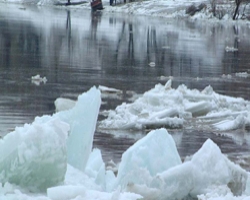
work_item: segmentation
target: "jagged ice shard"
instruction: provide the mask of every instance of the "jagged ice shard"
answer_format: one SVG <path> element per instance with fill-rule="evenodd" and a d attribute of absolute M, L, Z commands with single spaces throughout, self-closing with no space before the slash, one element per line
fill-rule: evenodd
<path fill-rule="evenodd" d="M 158 174 L 154 181 L 152 181 L 152 187 L 165 188 L 164 192 L 161 193 L 161 199 L 170 199 L 175 198 L 180 199 L 190 195 L 193 197 L 197 197 L 197 195 L 206 193 L 212 188 L 222 186 L 226 186 L 232 191 L 234 195 L 241 195 L 245 190 L 247 179 L 248 177 L 247 172 L 226 158 L 226 156 L 222 154 L 219 148 L 212 140 L 208 139 L 197 153 L 194 154 L 191 160 L 183 163 L 183 164 L 162 173 Z M 183 188 L 180 191 L 179 188 Z"/>
<path fill-rule="evenodd" d="M 67 141 L 68 163 L 79 170 L 84 171 L 89 155 L 92 149 L 92 146 L 95 129 L 100 106 L 101 104 L 101 93 L 96 87 L 92 87 L 89 91 L 79 96 L 77 101 L 75 105 L 72 109 L 56 113 L 54 116 L 67 123 L 70 125 L 69 137 Z"/>
<path fill-rule="evenodd" d="M 125 152 L 123 153 L 121 162 L 119 166 L 117 178 L 117 185 L 125 186 L 130 183 L 137 184 L 144 184 L 148 185 L 150 182 L 152 177 L 156 176 L 159 173 L 167 170 L 172 167 L 173 167 L 182 163 L 179 155 L 176 148 L 175 143 L 171 135 L 164 129 L 157 129 L 159 130 L 152 131 L 145 137 L 138 141 Z"/>

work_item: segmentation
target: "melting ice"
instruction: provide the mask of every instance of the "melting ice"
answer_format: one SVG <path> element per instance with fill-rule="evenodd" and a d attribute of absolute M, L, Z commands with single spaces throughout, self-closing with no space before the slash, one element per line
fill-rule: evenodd
<path fill-rule="evenodd" d="M 196 117 L 201 124 L 205 121 L 211 123 L 215 129 L 225 130 L 226 124 L 231 124 L 230 128 L 239 128 L 239 124 L 247 124 L 249 102 L 239 98 L 233 98 L 217 94 L 209 86 L 201 92 L 197 90 L 191 90 L 182 85 L 175 89 L 171 89 L 171 81 L 163 85 L 159 84 L 132 103 L 119 105 L 114 111 L 109 111 L 107 119 L 100 123 L 99 128 L 139 128 L 156 127 L 150 132 L 123 153 L 117 175 L 111 170 L 106 169 L 100 149 L 92 149 L 93 137 L 101 103 L 101 91 L 94 87 L 79 96 L 77 101 L 72 103 L 67 109 L 50 116 L 37 117 L 32 124 L 27 124 L 6 135 L 0 142 L 0 199 L 22 199 L 29 200 L 33 199 L 46 200 L 90 200 L 94 199 L 105 200 L 119 200 L 154 199 L 158 200 L 165 199 L 182 199 L 193 197 L 203 200 L 208 199 L 249 199 L 250 191 L 249 173 L 229 160 L 212 140 L 208 139 L 198 151 L 190 158 L 182 162 L 178 153 L 174 140 L 165 128 L 158 128 L 163 125 L 169 127 L 183 127 L 187 120 Z M 61 106 L 67 101 L 61 101 Z"/>

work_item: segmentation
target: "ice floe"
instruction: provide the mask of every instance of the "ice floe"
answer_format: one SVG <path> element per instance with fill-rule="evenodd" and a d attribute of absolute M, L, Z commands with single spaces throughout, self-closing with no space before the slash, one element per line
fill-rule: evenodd
<path fill-rule="evenodd" d="M 228 52 L 234 52 L 238 51 L 238 49 L 233 47 L 226 46 L 225 51 Z"/>
<path fill-rule="evenodd" d="M 107 114 L 107 118 L 100 122 L 98 128 L 103 129 L 150 129 L 159 127 L 176 128 L 181 128 L 185 126 L 196 126 L 221 131 L 239 129 L 244 129 L 249 123 L 249 114 L 250 102 L 240 98 L 235 98 L 219 94 L 213 91 L 212 87 L 208 86 L 201 91 L 194 89 L 190 89 L 183 85 L 179 85 L 175 90 L 171 85 L 172 81 L 171 79 L 164 85 L 158 84 L 152 89 L 146 92 L 132 103 L 122 103 L 121 105 L 117 106 L 115 110 L 111 110 L 104 112 Z"/>

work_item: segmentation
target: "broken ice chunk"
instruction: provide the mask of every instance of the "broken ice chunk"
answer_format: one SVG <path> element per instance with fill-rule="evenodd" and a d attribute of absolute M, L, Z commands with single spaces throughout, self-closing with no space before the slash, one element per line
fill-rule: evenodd
<path fill-rule="evenodd" d="M 164 129 L 158 129 L 151 132 L 146 136 L 137 142 L 132 146 L 122 155 L 122 159 L 118 169 L 118 173 L 117 177 L 119 185 L 127 185 L 128 183 L 145 184 L 154 176 L 158 173 L 162 172 L 174 166 L 181 164 L 181 160 L 176 148 L 175 143 L 171 135 Z"/>
<path fill-rule="evenodd" d="M 27 188 L 32 191 L 43 191 L 48 188 L 63 181 L 67 166 L 66 139 L 69 129 L 69 125 L 57 119 L 50 119 L 50 120 L 44 123 L 42 123 L 35 121 L 31 124 L 26 124 L 22 127 L 17 128 L 12 132 L 6 135 L 0 142 L 0 182 L 5 183 L 7 182 L 19 185 Z"/>

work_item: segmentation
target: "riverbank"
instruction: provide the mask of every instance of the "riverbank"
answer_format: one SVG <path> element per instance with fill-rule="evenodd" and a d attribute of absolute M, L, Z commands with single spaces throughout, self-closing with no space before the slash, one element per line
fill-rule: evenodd
<path fill-rule="evenodd" d="M 102 1 L 104 8 L 101 12 L 121 13 L 125 13 L 131 15 L 143 15 L 155 17 L 174 18 L 189 18 L 192 20 L 198 20 L 221 21 L 219 20 L 228 21 L 233 21 L 233 15 L 235 14 L 236 6 L 235 1 L 215 0 L 211 1 L 207 0 L 194 0 L 190 1 L 186 0 L 185 1 L 179 0 L 150 0 L 126 1 L 127 3 L 123 0 L 114 0 L 112 7 L 109 0 L 104 0 Z M 239 7 L 238 13 L 236 16 L 237 21 L 242 21 L 247 22 L 250 18 L 249 4 L 242 4 Z M 90 9 L 90 1 L 86 1 L 86 3 L 80 5 L 66 6 L 62 6 L 70 9 Z M 50 5 L 55 3 L 55 1 L 49 0 L 41 0 L 36 4 L 41 5 Z M 61 3 L 66 2 L 65 0 L 56 0 Z M 73 3 L 79 0 L 72 0 Z"/>

